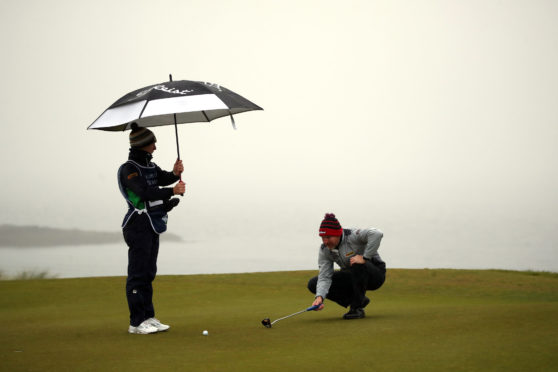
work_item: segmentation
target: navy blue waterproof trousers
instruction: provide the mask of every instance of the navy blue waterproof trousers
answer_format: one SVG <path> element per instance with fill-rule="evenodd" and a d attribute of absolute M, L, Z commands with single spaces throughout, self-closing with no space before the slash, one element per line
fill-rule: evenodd
<path fill-rule="evenodd" d="M 123 230 L 124 239 L 129 248 L 128 251 L 128 265 L 126 287 L 126 294 L 130 315 L 130 325 L 136 327 L 145 320 L 155 316 L 154 306 L 152 301 L 153 293 L 152 283 L 155 278 L 157 270 L 157 260 L 159 248 L 159 235 L 153 231 L 149 219 L 145 213 L 140 215 L 136 214 L 132 217 Z"/>
<path fill-rule="evenodd" d="M 386 272 L 385 262 L 377 262 L 365 261 L 365 264 L 353 264 L 350 268 L 339 270 L 334 272 L 332 278 L 332 282 L 326 298 L 335 302 L 344 307 L 350 306 L 355 307 L 359 307 L 363 302 L 365 294 L 367 290 L 376 290 L 382 286 L 385 280 Z M 315 294 L 318 280 L 318 275 L 309 280 L 308 285 L 308 289 Z"/>

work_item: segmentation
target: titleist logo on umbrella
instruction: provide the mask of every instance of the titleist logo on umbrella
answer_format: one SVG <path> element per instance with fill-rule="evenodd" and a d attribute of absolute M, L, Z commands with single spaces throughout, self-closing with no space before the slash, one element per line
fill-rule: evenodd
<path fill-rule="evenodd" d="M 153 90 L 157 90 L 172 94 L 185 95 L 186 95 L 195 91 L 193 90 L 184 89 L 182 90 L 168 87 L 164 84 L 160 84 L 150 88 L 137 93 L 136 97 L 140 97 L 147 94 L 151 91 Z M 217 90 L 222 91 L 220 85 L 208 82 L 203 83 L 207 85 L 217 89 Z"/>
<path fill-rule="evenodd" d="M 170 88 L 162 84 L 150 88 L 141 92 L 137 93 L 137 96 L 140 97 L 147 94 L 152 90 L 158 90 L 173 94 L 188 95 L 186 94 L 191 93 L 194 91 L 192 90 L 183 89 L 185 90 L 179 90 L 174 88 Z"/>

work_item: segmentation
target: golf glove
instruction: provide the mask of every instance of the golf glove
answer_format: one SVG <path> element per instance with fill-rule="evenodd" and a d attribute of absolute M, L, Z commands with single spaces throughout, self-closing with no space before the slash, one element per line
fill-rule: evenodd
<path fill-rule="evenodd" d="M 179 204 L 180 200 L 177 198 L 170 198 L 170 199 L 165 201 L 164 204 L 165 211 L 168 212 L 170 211 Z"/>

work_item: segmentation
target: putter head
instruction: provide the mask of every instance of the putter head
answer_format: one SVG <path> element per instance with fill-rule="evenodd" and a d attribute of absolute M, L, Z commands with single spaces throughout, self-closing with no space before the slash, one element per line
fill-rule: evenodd
<path fill-rule="evenodd" d="M 262 325 L 263 325 L 267 328 L 271 328 L 272 326 L 271 327 L 271 322 L 269 318 L 266 318 L 261 321 Z"/>

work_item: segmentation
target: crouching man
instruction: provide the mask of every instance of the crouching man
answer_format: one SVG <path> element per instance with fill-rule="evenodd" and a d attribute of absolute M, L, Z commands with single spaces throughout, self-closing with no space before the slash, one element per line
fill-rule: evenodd
<path fill-rule="evenodd" d="M 386 272 L 386 265 L 378 253 L 378 249 L 383 236 L 382 231 L 375 229 L 343 229 L 334 214 L 328 212 L 321 223 L 319 232 L 322 242 L 319 251 L 318 263 L 319 267 L 319 275 L 309 280 L 308 289 L 316 296 L 312 305 L 320 305 L 318 311 L 323 308 L 324 299 L 329 299 L 344 307 L 350 306 L 349 311 L 343 315 L 343 319 L 359 319 L 365 317 L 364 309 L 371 300 L 366 296 L 366 290 L 377 290 L 384 284 Z M 342 269 L 334 272 L 334 262 Z"/>

